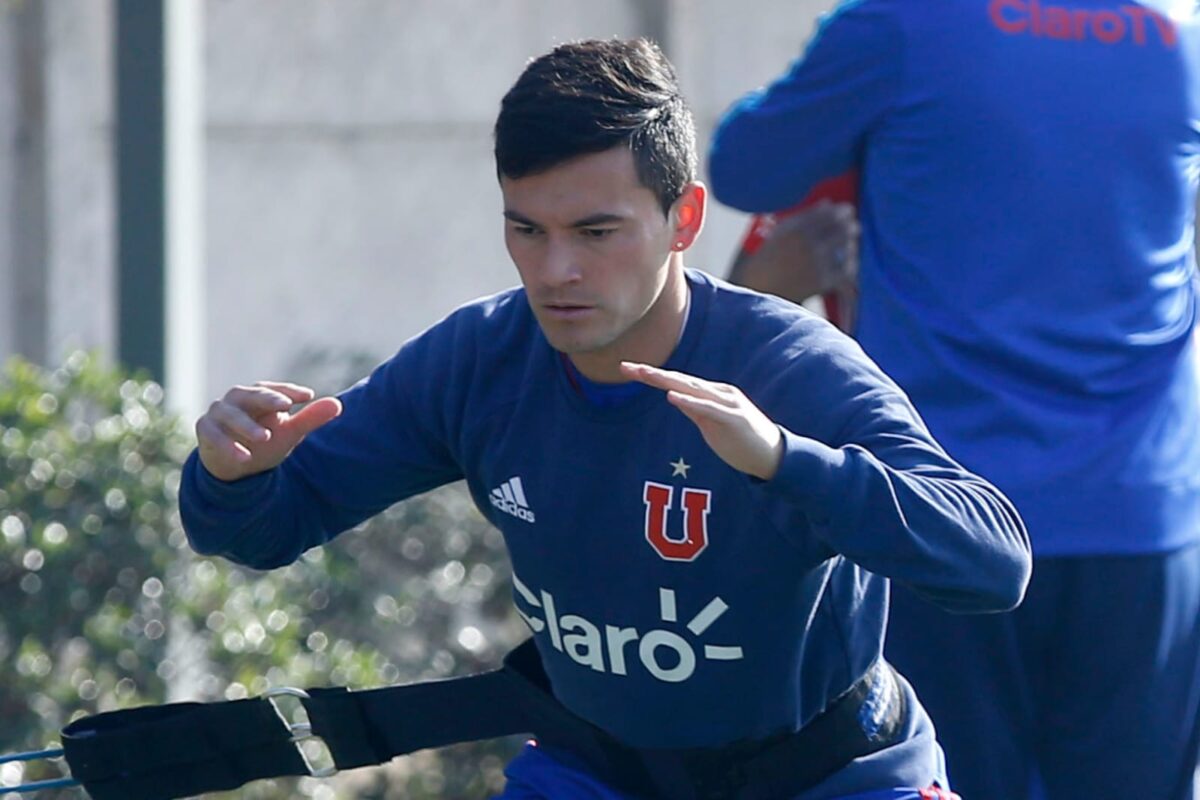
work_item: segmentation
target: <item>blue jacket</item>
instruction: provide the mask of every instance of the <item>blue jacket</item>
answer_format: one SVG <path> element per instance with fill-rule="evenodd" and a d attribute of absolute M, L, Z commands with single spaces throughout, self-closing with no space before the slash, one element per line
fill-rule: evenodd
<path fill-rule="evenodd" d="M 573 387 L 559 355 L 543 337 L 521 289 L 471 303 L 411 341 L 367 379 L 342 395 L 344 414 L 308 437 L 278 469 L 229 484 L 213 479 L 192 455 L 179 498 L 192 547 L 258 567 L 277 567 L 403 498 L 464 477 L 479 510 L 503 533 L 512 559 L 515 604 L 531 629 L 557 696 L 571 709 L 635 746 L 701 747 L 798 728 L 863 674 L 880 656 L 890 575 L 948 609 L 977 612 L 1006 609 L 1019 602 L 1030 571 L 1028 540 L 1015 509 L 994 487 L 958 466 L 933 441 L 903 395 L 847 337 L 803 309 L 688 271 L 692 313 L 668 367 L 737 385 L 785 430 L 786 451 L 777 477 L 764 483 L 726 466 L 709 448 L 693 424 L 656 391 L 645 391 L 616 406 L 596 407 Z M 936 750 L 930 737 L 917 761 L 927 771 L 911 785 L 927 786 Z M 896 785 L 878 775 L 857 785 L 860 790 Z"/>
<path fill-rule="evenodd" d="M 715 197 L 747 212 L 792 206 L 818 180 L 856 165 L 861 171 L 862 264 L 857 337 L 871 357 L 909 393 L 936 438 L 963 464 L 996 483 L 1019 507 L 1039 555 L 1130 553 L 1174 548 L 1200 538 L 1200 395 L 1192 337 L 1196 308 L 1193 217 L 1200 161 L 1200 25 L 1190 5 L 1127 0 L 848 0 L 823 20 L 807 51 L 780 79 L 734 104 L 716 131 L 708 165 Z"/>

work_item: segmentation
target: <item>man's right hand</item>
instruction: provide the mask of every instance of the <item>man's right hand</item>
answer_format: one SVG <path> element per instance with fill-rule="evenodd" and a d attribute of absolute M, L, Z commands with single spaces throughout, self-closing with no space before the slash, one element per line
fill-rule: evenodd
<path fill-rule="evenodd" d="M 261 381 L 251 386 L 236 386 L 211 405 L 195 426 L 201 462 L 212 475 L 223 481 L 232 481 L 271 469 L 280 464 L 307 434 L 337 417 L 342 411 L 341 401 L 331 396 L 314 400 L 313 389 L 289 383 Z M 298 403 L 309 403 L 293 415 L 291 408 Z"/>

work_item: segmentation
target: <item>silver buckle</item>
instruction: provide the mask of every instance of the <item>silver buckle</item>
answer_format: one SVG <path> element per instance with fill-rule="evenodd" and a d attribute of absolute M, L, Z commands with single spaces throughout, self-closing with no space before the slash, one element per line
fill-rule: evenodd
<path fill-rule="evenodd" d="M 301 689 L 292 687 L 274 687 L 266 691 L 262 696 L 269 701 L 278 716 L 291 734 L 290 741 L 295 744 L 302 760 L 313 778 L 326 778 L 336 775 L 339 771 L 336 765 L 315 769 L 302 744 L 307 741 L 317 742 L 329 755 L 332 764 L 332 756 L 327 744 L 319 735 L 313 734 L 311 722 L 291 722 L 277 701 L 280 697 L 291 697 L 303 700 L 310 697 L 308 693 Z M 304 708 L 301 703 L 299 708 Z"/>
<path fill-rule="evenodd" d="M 33 792 L 46 789 L 71 787 L 80 785 L 79 780 L 69 777 L 50 779 L 14 786 L 0 786 L 0 795 L 21 792 Z M 0 764 L 21 761 L 33 761 L 53 759 L 63 757 L 64 751 L 60 747 L 37 751 L 32 751 L 0 756 Z"/>

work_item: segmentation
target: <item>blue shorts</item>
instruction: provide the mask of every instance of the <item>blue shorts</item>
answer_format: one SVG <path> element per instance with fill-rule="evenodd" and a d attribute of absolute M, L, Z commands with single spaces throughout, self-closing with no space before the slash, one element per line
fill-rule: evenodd
<path fill-rule="evenodd" d="M 890 661 L 909 679 L 935 722 L 954 788 L 967 798 L 1080 800 L 1124 794 L 1161 800 L 1193 800 L 1193 774 L 1200 748 L 1200 545 L 1142 556 L 1037 557 L 1025 603 L 1009 614 L 949 615 L 899 587 L 894 587 L 886 653 Z"/>
<path fill-rule="evenodd" d="M 555 800 L 566 797 L 576 800 L 634 800 L 628 796 L 605 785 L 590 774 L 553 756 L 531 742 L 509 764 L 506 770 L 507 784 L 505 791 L 497 800 Z M 958 800 L 957 796 L 934 788 L 925 790 L 909 789 L 894 789 L 834 797 L 822 794 L 805 793 L 794 800 L 870 800 Z"/>

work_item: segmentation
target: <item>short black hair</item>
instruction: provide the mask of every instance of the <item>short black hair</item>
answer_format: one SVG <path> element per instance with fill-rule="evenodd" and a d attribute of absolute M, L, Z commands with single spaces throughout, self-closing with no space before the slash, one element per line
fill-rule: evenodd
<path fill-rule="evenodd" d="M 665 214 L 697 173 L 695 133 L 691 112 L 680 92 L 674 68 L 656 44 L 644 38 L 631 39 L 587 40 L 564 44 L 530 62 L 503 99 L 494 130 L 496 166 L 499 176 L 514 179 L 542 172 L 578 156 L 601 152 L 625 144 L 632 152 L 640 182 L 656 194 Z"/>

